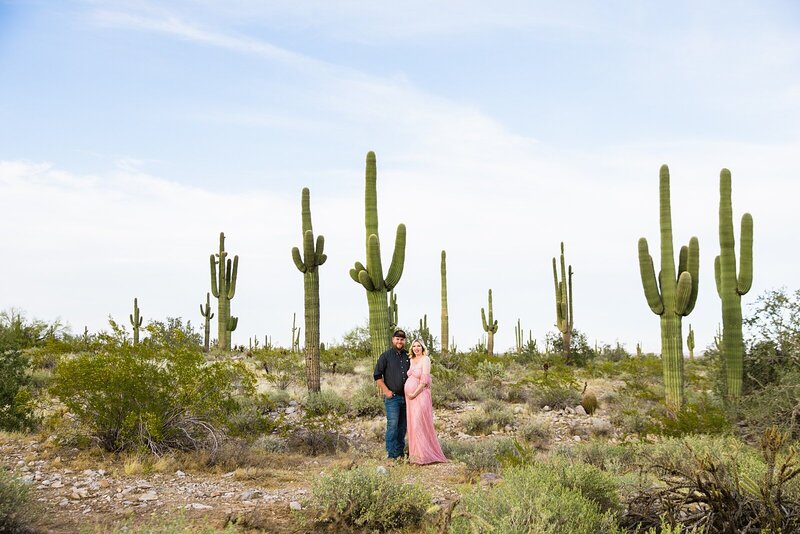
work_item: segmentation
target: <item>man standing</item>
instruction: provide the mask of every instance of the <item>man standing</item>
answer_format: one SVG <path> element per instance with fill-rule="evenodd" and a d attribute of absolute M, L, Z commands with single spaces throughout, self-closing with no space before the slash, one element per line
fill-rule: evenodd
<path fill-rule="evenodd" d="M 410 364 L 408 353 L 404 348 L 406 337 L 404 330 L 396 330 L 392 337 L 392 346 L 379 357 L 374 372 L 374 378 L 383 393 L 387 419 L 387 427 L 385 436 L 386 448 L 389 459 L 398 459 L 404 456 L 406 430 L 407 426 L 404 388 Z"/>

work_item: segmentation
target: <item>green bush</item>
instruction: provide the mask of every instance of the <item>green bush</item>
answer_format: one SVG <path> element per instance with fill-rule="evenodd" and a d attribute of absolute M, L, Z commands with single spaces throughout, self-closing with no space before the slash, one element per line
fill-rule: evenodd
<path fill-rule="evenodd" d="M 350 400 L 350 412 L 357 416 L 372 417 L 382 415 L 384 411 L 383 395 L 379 391 L 373 382 L 366 382 L 356 389 Z"/>
<path fill-rule="evenodd" d="M 339 348 L 330 348 L 321 351 L 320 356 L 321 367 L 324 372 L 335 374 L 353 374 L 355 370 L 354 360 L 355 356 L 352 352 Z"/>
<path fill-rule="evenodd" d="M 482 401 L 489 397 L 485 387 L 474 382 L 464 382 L 452 392 L 456 399 L 464 401 Z"/>
<path fill-rule="evenodd" d="M 553 434 L 550 421 L 545 420 L 533 419 L 522 425 L 519 430 L 519 435 L 529 443 L 539 448 L 542 448 L 548 444 L 552 438 L 552 434 Z"/>
<path fill-rule="evenodd" d="M 503 473 L 504 480 L 488 489 L 476 488 L 464 495 L 453 515 L 451 532 L 522 533 L 560 534 L 566 532 L 577 534 L 590 534 L 619 532 L 612 511 L 603 512 L 593 500 L 582 493 L 582 489 L 573 485 L 573 480 L 565 477 L 560 468 L 542 464 L 534 464 L 526 466 L 506 469 Z"/>
<path fill-rule="evenodd" d="M 377 473 L 374 468 L 358 467 L 348 471 L 335 471 L 318 479 L 313 488 L 313 493 L 316 505 L 321 511 L 320 520 L 350 527 L 364 527 L 370 530 L 385 531 L 395 529 L 416 527 L 420 524 L 427 510 L 432 504 L 430 495 L 419 485 L 405 483 L 392 473 L 384 475 Z"/>
<path fill-rule="evenodd" d="M 26 373 L 30 361 L 17 349 L 4 349 L 0 346 L 0 429 L 12 431 L 30 430 L 34 428 L 38 421 L 34 414 L 34 401 L 31 391 L 31 377 Z"/>
<path fill-rule="evenodd" d="M 678 437 L 690 434 L 706 434 L 710 435 L 731 433 L 732 426 L 722 405 L 712 399 L 707 395 L 702 395 L 696 400 L 690 400 L 685 403 L 677 414 L 671 414 L 664 405 L 650 412 L 650 421 L 643 430 L 647 433 L 669 436 Z"/>
<path fill-rule="evenodd" d="M 269 348 L 254 350 L 252 354 L 253 358 L 265 373 L 265 380 L 280 390 L 286 390 L 291 384 L 296 382 L 299 378 L 304 376 L 304 365 L 299 356 L 285 349 Z"/>
<path fill-rule="evenodd" d="M 502 467 L 501 458 L 519 454 L 513 438 L 490 438 L 481 440 L 469 441 L 441 440 L 442 451 L 448 459 L 459 461 L 464 463 L 468 471 L 472 473 L 491 472 L 496 472 Z"/>
<path fill-rule="evenodd" d="M 499 401 L 492 399 L 483 404 L 480 410 L 473 411 L 466 414 L 462 421 L 467 432 L 473 434 L 487 434 L 494 430 L 501 429 L 514 422 L 514 415 L 508 407 Z"/>
<path fill-rule="evenodd" d="M 282 426 L 284 417 L 281 412 L 276 418 L 270 415 L 276 408 L 274 401 L 266 394 L 262 393 L 254 396 L 246 396 L 237 399 L 239 405 L 237 410 L 228 416 L 226 426 L 229 435 L 252 440 L 259 435 L 271 433 Z"/>
<path fill-rule="evenodd" d="M 331 414 L 344 415 L 348 410 L 347 401 L 335 392 L 330 390 L 325 390 L 318 392 L 309 392 L 304 405 L 305 411 L 307 416 L 316 417 Z"/>
<path fill-rule="evenodd" d="M 165 332 L 158 327 L 147 327 L 150 336 L 138 345 L 131 345 L 122 335 L 107 336 L 96 352 L 80 354 L 61 362 L 55 370 L 52 391 L 77 418 L 103 448 L 110 451 L 138 448 L 147 448 L 157 453 L 170 448 L 183 450 L 217 446 L 219 430 L 228 422 L 228 417 L 238 409 L 236 394 L 250 395 L 254 389 L 254 379 L 242 364 L 227 362 L 207 363 L 196 338 L 189 326 L 183 327 L 178 320 Z"/>
<path fill-rule="evenodd" d="M 31 500 L 32 495 L 28 486 L 10 474 L 0 467 L 0 532 L 14 533 L 19 532 L 31 532 L 36 516 Z"/>
<path fill-rule="evenodd" d="M 580 403 L 581 398 L 579 389 L 580 385 L 575 378 L 573 369 L 558 359 L 553 359 L 546 369 L 532 371 L 518 384 L 531 386 L 528 402 L 532 409 L 539 409 L 545 406 L 549 406 L 554 409 L 562 409 L 568 407 L 573 407 Z"/>

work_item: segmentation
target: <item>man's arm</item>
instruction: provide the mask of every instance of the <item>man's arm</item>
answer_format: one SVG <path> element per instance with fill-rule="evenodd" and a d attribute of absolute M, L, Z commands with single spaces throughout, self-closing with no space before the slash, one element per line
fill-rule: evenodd
<path fill-rule="evenodd" d="M 394 394 L 385 384 L 383 378 L 376 379 L 376 383 L 383 393 L 386 398 L 391 398 L 395 395 Z"/>
<path fill-rule="evenodd" d="M 383 353 L 379 358 L 374 371 L 374 378 L 376 383 L 383 393 L 386 398 L 390 398 L 394 395 L 392 391 L 385 385 L 384 378 L 384 374 L 386 370 L 387 363 Z"/>

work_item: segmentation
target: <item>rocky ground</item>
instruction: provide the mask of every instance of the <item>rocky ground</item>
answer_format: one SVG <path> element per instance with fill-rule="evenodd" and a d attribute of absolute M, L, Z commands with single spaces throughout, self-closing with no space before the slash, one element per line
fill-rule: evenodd
<path fill-rule="evenodd" d="M 383 471 L 382 444 L 383 417 L 370 420 L 351 420 L 342 429 L 352 447 L 335 455 L 305 456 L 289 453 L 274 453 L 272 460 L 263 465 L 220 472 L 177 460 L 165 460 L 143 468 L 133 458 L 61 447 L 49 436 L 0 435 L 0 460 L 3 466 L 30 483 L 44 514 L 43 532 L 110 531 L 117 525 L 130 525 L 181 514 L 195 522 L 220 528 L 231 522 L 279 532 L 292 532 L 297 518 L 291 512 L 309 506 L 313 481 L 327 469 L 367 464 Z M 525 404 L 510 405 L 514 413 L 514 423 L 491 433 L 495 435 L 514 435 L 526 420 L 536 419 L 550 429 L 552 444 L 572 444 L 598 436 L 613 442 L 621 440 L 602 410 L 592 416 L 587 416 L 581 407 L 553 410 L 547 407 L 533 414 Z M 464 465 L 455 463 L 422 467 L 407 465 L 390 466 L 410 482 L 424 484 L 439 504 L 458 498 L 460 485 L 466 482 Z M 479 440 L 487 437 L 465 434 L 461 418 L 478 407 L 480 403 L 459 403 L 448 410 L 438 410 L 436 425 L 441 439 Z M 295 404 L 284 409 L 288 423 L 299 422 L 303 411 Z"/>

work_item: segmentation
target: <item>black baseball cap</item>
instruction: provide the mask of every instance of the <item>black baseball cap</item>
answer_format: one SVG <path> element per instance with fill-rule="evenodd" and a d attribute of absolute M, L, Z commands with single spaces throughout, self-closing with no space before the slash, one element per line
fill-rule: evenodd
<path fill-rule="evenodd" d="M 406 338 L 406 334 L 405 333 L 402 329 L 399 329 L 394 332 L 392 337 L 405 338 Z"/>

